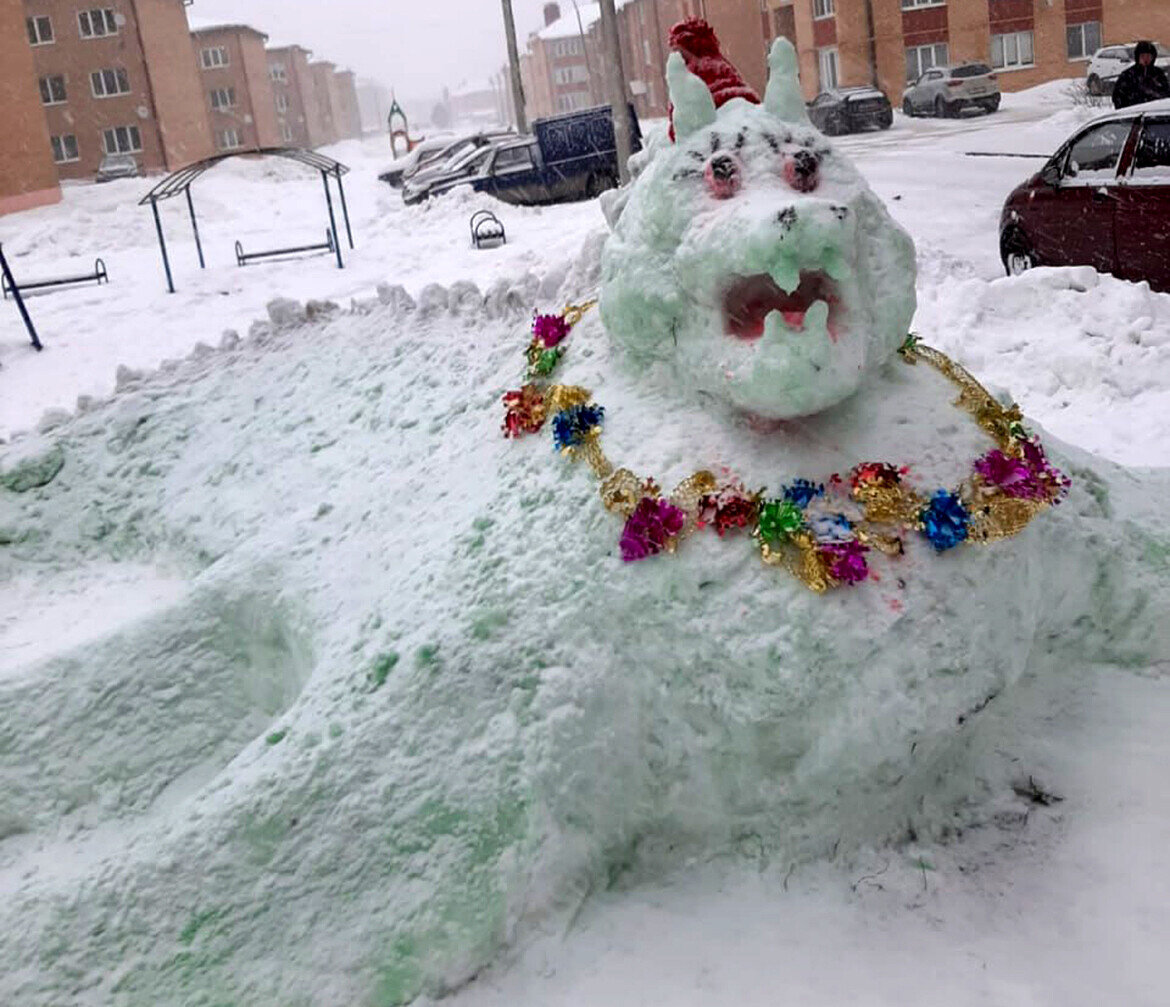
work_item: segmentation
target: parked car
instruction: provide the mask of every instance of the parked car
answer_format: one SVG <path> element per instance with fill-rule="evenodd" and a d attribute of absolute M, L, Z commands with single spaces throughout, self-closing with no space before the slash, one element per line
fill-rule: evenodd
<path fill-rule="evenodd" d="M 408 153 L 392 162 L 383 172 L 378 175 L 378 179 L 396 188 L 400 188 L 408 174 L 412 174 L 417 170 L 433 163 L 457 140 L 449 135 L 422 140 Z"/>
<path fill-rule="evenodd" d="M 1102 115 L 1076 131 L 1035 175 L 1015 189 L 1005 202 L 1000 221 L 1000 253 L 1007 273 L 1016 275 L 1036 266 L 1088 265 L 1123 279 L 1148 281 L 1153 289 L 1170 292 L 1170 98 Z"/>
<path fill-rule="evenodd" d="M 891 126 L 893 117 L 892 108 L 887 96 L 875 87 L 862 87 L 840 88 L 823 92 L 807 105 L 811 122 L 826 135 L 836 135 L 856 132 L 872 127 L 886 129 Z"/>
<path fill-rule="evenodd" d="M 981 63 L 966 63 L 951 67 L 933 67 L 924 72 L 917 81 L 906 89 L 903 96 L 903 111 L 908 117 L 923 114 L 945 117 L 957 116 L 966 107 L 980 107 L 990 114 L 999 108 L 1001 97 L 997 76 L 989 65 Z"/>
<path fill-rule="evenodd" d="M 488 193 L 506 202 L 521 205 L 537 205 L 595 198 L 603 191 L 617 186 L 619 174 L 612 109 L 608 106 L 600 106 L 533 121 L 532 135 L 496 145 L 472 184 L 477 191 Z M 630 145 L 632 153 L 641 150 L 641 134 L 635 111 L 630 106 L 631 128 Z"/>
<path fill-rule="evenodd" d="M 429 156 L 423 161 L 403 174 L 403 184 L 413 181 L 417 183 L 427 177 L 440 174 L 450 170 L 470 152 L 505 139 L 515 138 L 518 134 L 509 130 L 483 131 L 459 137 L 451 141 L 435 156 Z"/>
<path fill-rule="evenodd" d="M 1087 68 L 1086 85 L 1090 94 L 1098 96 L 1111 94 L 1117 78 L 1123 71 L 1134 65 L 1136 41 L 1127 44 L 1108 46 L 1097 50 Z M 1158 43 L 1156 65 L 1170 71 L 1170 50 Z"/>
<path fill-rule="evenodd" d="M 420 203 L 433 196 L 439 195 L 461 185 L 469 184 L 482 172 L 493 149 L 493 144 L 464 144 L 457 149 L 456 153 L 439 165 L 417 173 L 403 184 L 403 201 L 409 205 Z"/>
<path fill-rule="evenodd" d="M 136 158 L 129 154 L 107 154 L 102 158 L 95 176 L 95 181 L 100 183 L 122 178 L 138 177 L 142 174 L 142 170 Z"/>

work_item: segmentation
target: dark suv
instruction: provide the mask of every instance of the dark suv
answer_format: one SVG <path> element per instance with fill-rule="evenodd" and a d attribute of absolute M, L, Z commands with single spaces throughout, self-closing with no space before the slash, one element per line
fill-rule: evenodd
<path fill-rule="evenodd" d="M 1038 265 L 1088 265 L 1126 280 L 1147 281 L 1153 289 L 1170 292 L 1170 102 L 1168 98 L 1101 116 L 1072 135 L 1037 174 L 1014 190 L 1005 202 L 1000 221 L 1000 254 L 1008 274 L 1017 274 Z"/>
<path fill-rule="evenodd" d="M 808 114 L 813 125 L 827 135 L 850 133 L 873 127 L 886 129 L 891 126 L 893 118 L 892 107 L 886 95 L 878 89 L 869 86 L 837 89 L 821 92 L 808 106 Z"/>

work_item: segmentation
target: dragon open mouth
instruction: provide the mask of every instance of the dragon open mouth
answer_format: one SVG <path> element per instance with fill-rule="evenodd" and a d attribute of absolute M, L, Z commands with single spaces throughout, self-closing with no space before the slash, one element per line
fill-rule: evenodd
<path fill-rule="evenodd" d="M 834 324 L 838 297 L 832 280 L 823 273 L 801 271 L 799 284 L 793 292 L 787 294 L 767 273 L 733 278 L 724 293 L 722 303 L 725 334 L 748 342 L 763 336 L 767 315 L 774 311 L 780 312 L 788 328 L 798 332 L 803 328 L 806 312 L 816 301 L 824 301 L 829 307 L 828 329 L 830 336 L 835 339 L 836 333 Z"/>

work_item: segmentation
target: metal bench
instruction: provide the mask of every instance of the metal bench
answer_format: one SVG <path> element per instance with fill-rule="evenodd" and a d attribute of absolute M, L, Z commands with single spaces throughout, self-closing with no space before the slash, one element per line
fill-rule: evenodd
<path fill-rule="evenodd" d="M 108 275 L 104 261 L 100 258 L 96 258 L 93 272 L 89 273 L 41 280 L 16 282 L 10 280 L 8 275 L 4 276 L 0 285 L 5 300 L 14 289 L 23 294 L 29 291 L 87 282 L 108 283 Z"/>
<path fill-rule="evenodd" d="M 503 223 L 489 210 L 478 210 L 470 217 L 470 229 L 473 245 L 478 249 L 489 243 L 506 244 L 506 233 Z"/>
<path fill-rule="evenodd" d="M 235 250 L 238 266 L 243 266 L 250 262 L 270 258 L 317 252 L 327 252 L 331 253 L 335 251 L 335 246 L 332 230 L 326 229 L 326 241 L 321 244 L 308 245 L 246 253 L 240 241 L 235 241 Z"/>

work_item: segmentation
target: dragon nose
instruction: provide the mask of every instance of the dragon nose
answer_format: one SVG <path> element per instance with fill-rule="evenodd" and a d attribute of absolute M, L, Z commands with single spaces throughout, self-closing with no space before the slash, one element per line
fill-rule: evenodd
<path fill-rule="evenodd" d="M 784 165 L 784 175 L 787 182 L 796 190 L 802 192 L 809 192 L 816 188 L 819 182 L 819 162 L 815 155 L 806 150 L 800 150 L 786 158 Z"/>
<path fill-rule="evenodd" d="M 714 197 L 720 199 L 731 198 L 742 188 L 742 166 L 736 155 L 726 152 L 714 154 L 707 162 L 704 171 L 704 177 L 709 190 Z"/>

